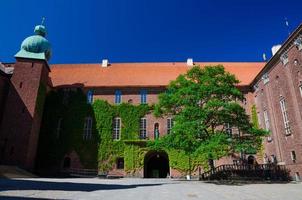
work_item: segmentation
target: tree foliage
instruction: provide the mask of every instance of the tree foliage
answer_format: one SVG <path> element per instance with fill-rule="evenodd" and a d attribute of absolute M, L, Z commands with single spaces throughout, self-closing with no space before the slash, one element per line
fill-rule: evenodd
<path fill-rule="evenodd" d="M 259 138 L 267 133 L 266 132 L 254 126 L 251 122 L 243 107 L 238 103 L 244 99 L 243 95 L 236 86 L 239 82 L 233 75 L 225 71 L 223 66 L 218 66 L 209 66 L 202 68 L 196 66 L 189 70 L 186 74 L 178 76 L 176 80 L 170 82 L 165 93 L 159 94 L 159 101 L 154 110 L 156 116 L 169 115 L 174 115 L 174 125 L 171 133 L 165 136 L 156 143 L 156 145 L 185 151 L 188 155 L 199 154 L 205 159 L 202 164 L 206 166 L 206 160 L 213 159 L 218 159 L 231 153 L 259 148 Z M 231 127 L 237 127 L 239 135 L 234 135 L 229 133 L 226 128 L 227 123 Z"/>

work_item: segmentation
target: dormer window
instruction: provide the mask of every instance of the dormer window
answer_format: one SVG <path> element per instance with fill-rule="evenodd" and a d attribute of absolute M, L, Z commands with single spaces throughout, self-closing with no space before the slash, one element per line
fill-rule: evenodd
<path fill-rule="evenodd" d="M 299 36 L 294 42 L 294 44 L 299 51 L 302 50 L 302 36 Z"/>
<path fill-rule="evenodd" d="M 288 54 L 287 53 L 283 53 L 280 58 L 283 64 L 284 65 L 285 65 L 289 62 L 288 58 Z"/>
<path fill-rule="evenodd" d="M 265 73 L 264 75 L 263 73 L 262 79 L 264 84 L 267 84 L 269 81 L 269 77 L 267 73 Z"/>

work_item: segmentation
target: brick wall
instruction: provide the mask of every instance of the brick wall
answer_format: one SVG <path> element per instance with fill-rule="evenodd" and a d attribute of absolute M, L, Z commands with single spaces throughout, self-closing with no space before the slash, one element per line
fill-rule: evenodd
<path fill-rule="evenodd" d="M 269 160 L 272 154 L 277 157 L 277 161 L 281 164 L 286 164 L 291 170 L 291 175 L 297 172 L 302 175 L 302 127 L 301 123 L 302 119 L 302 100 L 299 86 L 301 85 L 302 77 L 302 52 L 297 49 L 293 44 L 288 50 L 288 55 L 289 61 L 285 66 L 280 59 L 274 63 L 272 67 L 267 72 L 270 81 L 264 85 L 263 79 L 258 82 L 258 88 L 254 94 L 255 100 L 257 107 L 257 111 L 259 114 L 262 128 L 265 128 L 264 115 L 263 117 L 264 110 L 267 110 L 269 118 L 272 141 L 264 140 L 265 150 L 265 159 Z M 280 105 L 280 101 L 283 97 L 285 100 L 288 116 L 291 132 L 291 134 L 286 134 Z M 296 160 L 294 163 L 291 158 L 291 151 L 295 151 L 296 155 Z"/>
<path fill-rule="evenodd" d="M 41 82 L 42 82 L 46 85 L 48 78 L 48 68 L 46 63 L 42 61 L 18 59 L 15 65 L 14 73 L 11 79 L 10 87 L 4 112 L 4 116 L 1 126 L 1 131 L 0 140 L 5 141 L 2 147 L 3 151 L 1 155 L 1 161 L 7 164 L 15 164 L 30 170 L 33 169 L 41 121 L 42 113 L 37 113 L 36 107 L 39 87 Z M 43 107 L 43 102 L 41 102 Z"/>

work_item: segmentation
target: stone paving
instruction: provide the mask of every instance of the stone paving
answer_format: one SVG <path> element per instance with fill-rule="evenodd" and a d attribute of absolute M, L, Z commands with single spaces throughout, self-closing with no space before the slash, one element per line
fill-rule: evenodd
<path fill-rule="evenodd" d="M 22 179 L 0 179 L 0 199 L 85 199 L 116 200 L 120 199 L 125 200 L 165 200 L 169 199 L 174 200 L 196 199 L 213 200 L 278 200 L 302 200 L 302 183 L 272 184 L 254 184 L 232 185 L 207 183 L 196 181 L 184 181 L 164 179 L 133 179 L 129 178 L 112 180 L 93 178 L 54 179 L 42 178 L 24 178 Z"/>

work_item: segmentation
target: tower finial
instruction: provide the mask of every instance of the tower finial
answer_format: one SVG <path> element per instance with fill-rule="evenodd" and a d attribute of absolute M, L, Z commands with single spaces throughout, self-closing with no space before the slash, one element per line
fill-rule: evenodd
<path fill-rule="evenodd" d="M 41 25 L 44 25 L 45 17 L 42 17 Z"/>

